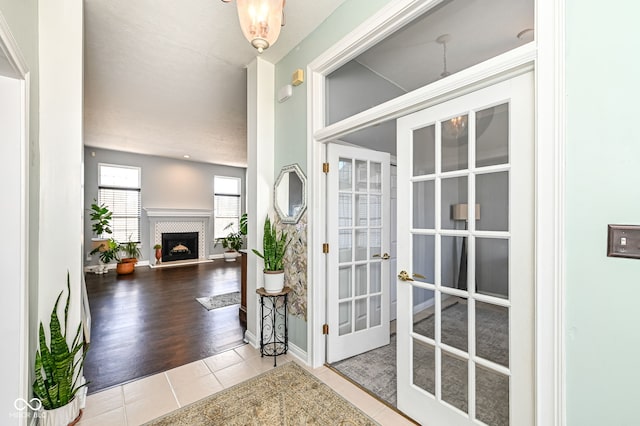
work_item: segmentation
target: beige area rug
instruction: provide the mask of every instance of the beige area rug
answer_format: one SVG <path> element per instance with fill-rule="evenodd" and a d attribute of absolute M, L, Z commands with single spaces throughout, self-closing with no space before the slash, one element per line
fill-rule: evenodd
<path fill-rule="evenodd" d="M 263 374 L 150 422 L 146 425 L 165 426 L 176 426 L 223 425 L 227 426 L 246 425 L 314 425 L 320 426 L 331 425 L 353 426 L 358 425 L 379 425 L 375 421 L 351 404 L 306 370 L 292 361 Z"/>

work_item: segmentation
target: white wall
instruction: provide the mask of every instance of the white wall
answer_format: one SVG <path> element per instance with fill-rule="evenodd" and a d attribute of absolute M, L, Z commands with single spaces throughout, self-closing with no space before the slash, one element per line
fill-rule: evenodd
<path fill-rule="evenodd" d="M 60 291 L 66 288 L 66 276 L 68 270 L 71 278 L 71 302 L 69 310 L 69 324 L 73 331 L 80 321 L 81 298 L 82 208 L 82 167 L 83 157 L 82 134 L 82 109 L 83 33 L 82 0 L 49 0 L 40 2 L 38 11 L 39 27 L 40 113 L 40 168 L 39 227 L 38 256 L 39 260 L 38 277 L 38 315 L 47 329 L 53 304 Z M 74 337 L 71 331 L 68 341 Z"/>

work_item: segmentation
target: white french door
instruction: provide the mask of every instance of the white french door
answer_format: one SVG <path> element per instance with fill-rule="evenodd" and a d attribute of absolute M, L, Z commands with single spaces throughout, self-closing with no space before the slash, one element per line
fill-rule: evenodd
<path fill-rule="evenodd" d="M 327 322 L 329 326 L 327 345 L 327 362 L 334 362 L 389 344 L 389 239 L 390 205 L 389 201 L 390 163 L 390 154 L 356 147 L 333 144 L 327 144 L 327 160 L 329 167 L 327 178 L 327 228 L 329 248 L 327 263 Z"/>
<path fill-rule="evenodd" d="M 424 425 L 456 425 L 477 424 L 525 426 L 533 424 L 534 374 L 533 364 L 534 336 L 534 119 L 533 74 L 528 73 L 398 119 L 398 318 L 397 322 L 398 362 L 398 408 Z"/>

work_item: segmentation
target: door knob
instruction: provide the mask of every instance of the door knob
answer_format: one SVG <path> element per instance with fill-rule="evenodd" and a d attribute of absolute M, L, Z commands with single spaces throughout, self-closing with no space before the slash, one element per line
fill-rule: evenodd
<path fill-rule="evenodd" d="M 409 275 L 406 271 L 402 270 L 398 275 L 398 278 L 403 281 L 415 281 Z"/>
<path fill-rule="evenodd" d="M 375 254 L 371 257 L 378 258 L 382 258 L 383 260 L 387 260 L 391 257 L 390 256 L 388 253 L 384 253 L 382 256 L 379 254 Z"/>

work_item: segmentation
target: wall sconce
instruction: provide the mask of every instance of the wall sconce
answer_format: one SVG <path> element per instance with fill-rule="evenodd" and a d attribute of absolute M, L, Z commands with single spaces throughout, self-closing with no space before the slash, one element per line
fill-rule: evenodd
<path fill-rule="evenodd" d="M 280 33 L 281 27 L 285 25 L 284 18 L 284 8 L 285 0 L 236 0 L 240 25 L 244 35 L 251 44 L 260 53 L 275 43 Z M 232 0 L 221 0 L 226 3 Z"/>

